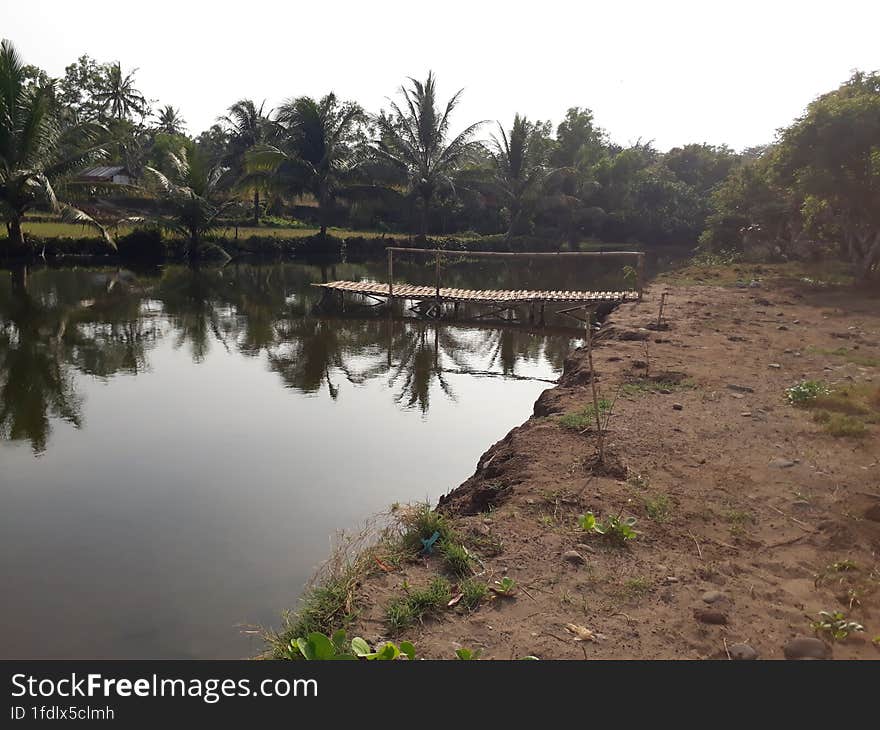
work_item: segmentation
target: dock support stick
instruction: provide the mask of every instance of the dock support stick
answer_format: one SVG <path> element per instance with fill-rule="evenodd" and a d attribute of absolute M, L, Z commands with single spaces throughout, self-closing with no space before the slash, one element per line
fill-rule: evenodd
<path fill-rule="evenodd" d="M 644 284 L 645 266 L 645 253 L 640 253 L 637 258 L 637 285 L 638 299 L 641 300 L 642 298 Z"/>
<path fill-rule="evenodd" d="M 593 347 L 592 326 L 591 322 L 592 316 L 592 310 L 589 308 L 585 308 L 587 350 L 593 405 L 597 431 L 598 460 L 600 464 L 604 464 L 604 434 L 601 422 L 598 394 L 596 383 L 596 375 L 593 360 Z"/>
<path fill-rule="evenodd" d="M 391 299 L 393 295 L 393 251 L 391 248 L 387 248 L 388 270 L 388 286 L 389 308 L 391 304 Z"/>

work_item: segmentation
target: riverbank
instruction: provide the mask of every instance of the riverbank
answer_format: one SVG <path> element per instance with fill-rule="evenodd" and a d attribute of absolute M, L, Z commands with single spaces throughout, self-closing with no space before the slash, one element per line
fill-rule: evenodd
<path fill-rule="evenodd" d="M 317 590 L 306 595 L 305 614 L 291 618 L 281 644 L 302 628 L 347 629 L 373 643 L 386 639 L 412 641 L 423 658 L 454 658 L 458 647 L 481 651 L 482 658 L 697 658 L 815 656 L 877 659 L 880 515 L 880 301 L 873 295 L 817 281 L 814 274 L 790 266 L 744 266 L 732 268 L 693 267 L 656 279 L 641 303 L 619 307 L 602 327 L 594 356 L 601 410 L 610 407 L 604 469 L 595 467 L 596 433 L 590 429 L 591 385 L 585 351 L 572 353 L 559 384 L 539 397 L 532 417 L 484 453 L 473 476 L 441 500 L 437 514 L 400 509 L 377 545 L 348 561 L 340 551 Z M 609 517 L 634 518 L 635 537 L 619 542 L 587 529 L 591 512 L 602 525 Z M 442 533 L 430 557 L 417 557 L 419 539 Z M 515 581 L 511 596 L 502 589 L 505 576 Z M 658 309 L 665 293 L 663 320 L 657 327 Z M 825 619 L 832 631 L 813 624 Z M 789 392 L 803 381 L 815 384 Z"/>

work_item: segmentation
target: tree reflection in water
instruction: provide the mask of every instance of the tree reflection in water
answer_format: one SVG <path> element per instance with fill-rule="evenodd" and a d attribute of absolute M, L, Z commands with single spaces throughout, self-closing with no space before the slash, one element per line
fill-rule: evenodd
<path fill-rule="evenodd" d="M 403 316 L 402 309 L 389 316 L 316 316 L 313 312 L 322 292 L 310 284 L 334 278 L 356 279 L 371 275 L 370 267 L 343 264 L 330 268 L 292 264 L 268 266 L 238 264 L 206 269 L 173 266 L 145 273 L 100 269 L 19 269 L 0 275 L 0 439 L 29 441 L 35 454 L 46 450 L 53 419 L 83 426 L 83 399 L 77 392 L 77 375 L 108 379 L 121 374 L 140 375 L 150 369 L 149 351 L 166 338 L 177 348 L 186 348 L 194 364 L 207 360 L 214 346 L 249 358 L 264 357 L 269 369 L 278 374 L 284 386 L 305 393 L 327 392 L 332 400 L 341 397 L 343 383 L 358 385 L 384 377 L 395 403 L 427 413 L 434 392 L 456 399 L 450 374 L 519 378 L 525 364 L 546 360 L 558 372 L 576 333 L 549 335 L 516 328 L 440 323 Z"/>

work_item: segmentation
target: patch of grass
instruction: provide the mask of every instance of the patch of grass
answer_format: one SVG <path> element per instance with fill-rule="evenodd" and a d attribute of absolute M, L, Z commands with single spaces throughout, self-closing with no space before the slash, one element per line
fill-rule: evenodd
<path fill-rule="evenodd" d="M 462 594 L 461 602 L 468 610 L 472 611 L 476 609 L 482 601 L 484 601 L 489 592 L 488 586 L 484 583 L 472 578 L 461 583 L 459 587 Z"/>
<path fill-rule="evenodd" d="M 386 610 L 386 619 L 390 629 L 394 631 L 398 631 L 409 626 L 416 621 L 433 612 L 437 612 L 445 608 L 451 599 L 451 587 L 449 581 L 442 577 L 435 577 L 427 587 L 418 589 L 405 586 L 406 595 L 393 599 L 389 604 Z"/>
<path fill-rule="evenodd" d="M 567 413 L 558 419 L 558 424 L 564 428 L 580 431 L 596 426 L 596 415 L 592 402 L 580 411 Z M 599 412 L 600 416 L 604 415 L 611 409 L 611 403 L 605 399 L 600 399 L 598 402 Z"/>
<path fill-rule="evenodd" d="M 826 411 L 817 411 L 813 417 L 814 421 L 822 425 L 823 431 L 834 437 L 841 438 L 863 438 L 866 434 L 868 429 L 863 421 L 855 417 L 839 413 L 833 413 Z"/>
<path fill-rule="evenodd" d="M 646 497 L 644 501 L 646 511 L 650 519 L 658 523 L 667 521 L 671 515 L 673 506 L 667 494 L 657 494 L 656 496 L 650 497 Z"/>
<path fill-rule="evenodd" d="M 826 348 L 817 348 L 811 346 L 807 348 L 807 352 L 829 356 L 841 357 L 848 362 L 861 366 L 868 367 L 880 367 L 880 358 L 862 354 L 846 347 L 840 347 L 832 349 Z"/>
<path fill-rule="evenodd" d="M 806 406 L 815 401 L 818 397 L 827 395 L 831 392 L 827 385 L 820 381 L 810 380 L 803 381 L 785 390 L 788 402 L 793 405 L 800 406 Z"/>
<path fill-rule="evenodd" d="M 401 539 L 404 549 L 411 553 L 419 553 L 423 548 L 422 539 L 430 539 L 437 531 L 440 536 L 438 544 L 444 543 L 454 538 L 452 529 L 446 517 L 432 509 L 428 503 L 420 503 L 405 510 L 398 510 L 400 523 L 405 530 Z"/>
<path fill-rule="evenodd" d="M 663 390 L 667 390 L 673 392 L 695 388 L 694 382 L 686 379 L 680 380 L 668 380 L 648 378 L 637 378 L 624 383 L 621 387 L 621 393 L 628 396 L 639 396 L 657 392 Z"/>
<path fill-rule="evenodd" d="M 642 491 L 647 490 L 650 486 L 650 480 L 646 475 L 640 474 L 630 474 L 627 479 L 627 484 L 631 487 Z"/>
<path fill-rule="evenodd" d="M 624 582 L 622 592 L 628 598 L 634 600 L 641 598 L 653 591 L 653 584 L 648 578 L 642 577 L 635 577 Z"/>
<path fill-rule="evenodd" d="M 460 543 L 450 539 L 442 541 L 440 549 L 446 568 L 454 575 L 458 577 L 468 576 L 473 573 L 474 560 L 465 547 Z"/>
<path fill-rule="evenodd" d="M 329 580 L 306 591 L 300 601 L 300 608 L 296 611 L 285 612 L 282 616 L 282 629 L 265 637 L 273 658 L 282 658 L 286 656 L 290 642 L 315 632 L 330 634 L 337 627 L 347 627 L 354 618 L 351 608 L 352 589 L 350 576 L 341 576 Z"/>
<path fill-rule="evenodd" d="M 733 508 L 726 510 L 723 514 L 724 520 L 730 524 L 731 533 L 738 536 L 745 534 L 747 527 L 752 526 L 757 523 L 754 515 L 750 511 Z"/>

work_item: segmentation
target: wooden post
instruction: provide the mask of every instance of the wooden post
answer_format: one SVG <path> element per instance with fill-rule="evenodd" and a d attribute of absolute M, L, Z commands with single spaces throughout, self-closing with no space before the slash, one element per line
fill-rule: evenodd
<path fill-rule="evenodd" d="M 642 298 L 644 284 L 645 254 L 639 252 L 637 260 L 637 285 L 638 299 L 641 300 Z"/>
<path fill-rule="evenodd" d="M 393 249 L 387 249 L 388 269 L 388 287 L 389 307 L 391 303 L 391 298 L 393 294 Z"/>
<path fill-rule="evenodd" d="M 435 256 L 436 278 L 436 298 L 439 306 L 440 296 L 441 270 L 441 264 L 440 253 L 438 249 Z"/>
<path fill-rule="evenodd" d="M 596 384 L 596 374 L 593 361 L 593 342 L 591 321 L 592 317 L 592 312 L 589 307 L 585 307 L 586 329 L 586 339 L 592 398 L 597 432 L 598 462 L 604 465 L 604 435 L 599 408 L 598 390 Z"/>

